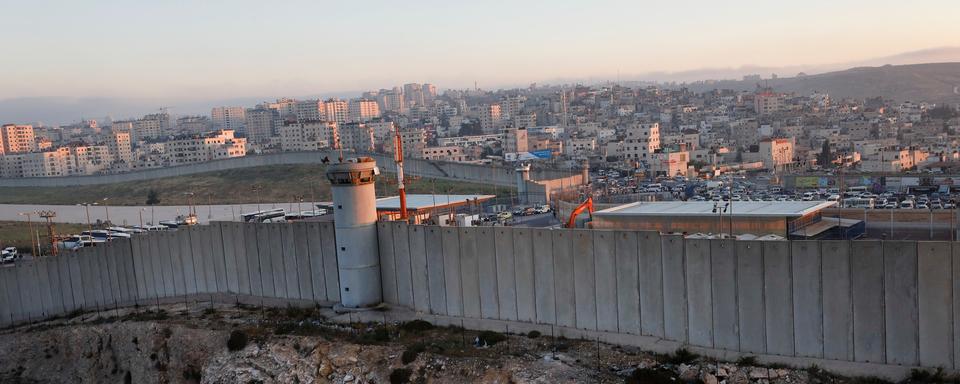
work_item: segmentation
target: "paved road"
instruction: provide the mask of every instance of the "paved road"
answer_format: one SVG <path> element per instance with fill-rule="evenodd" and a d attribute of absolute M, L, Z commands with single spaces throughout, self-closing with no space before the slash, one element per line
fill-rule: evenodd
<path fill-rule="evenodd" d="M 166 220 L 174 220 L 177 216 L 187 214 L 190 209 L 186 206 L 89 206 L 90 222 L 106 221 L 108 215 L 111 222 L 121 225 L 136 225 L 140 223 L 141 215 L 144 223 L 154 223 Z M 35 212 L 41 210 L 52 210 L 56 212 L 55 222 L 64 223 L 87 223 L 87 210 L 85 206 L 77 205 L 42 205 L 0 204 L 0 221 L 26 221 L 27 217 L 18 213 Z M 200 223 L 207 223 L 211 221 L 238 221 L 241 214 L 258 210 L 258 204 L 239 204 L 235 205 L 200 205 L 194 206 Z M 283 208 L 288 212 L 313 209 L 313 204 L 308 202 L 302 202 L 299 207 L 297 203 L 264 203 L 259 205 L 260 209 Z M 37 216 L 33 214 L 32 220 L 38 220 Z"/>

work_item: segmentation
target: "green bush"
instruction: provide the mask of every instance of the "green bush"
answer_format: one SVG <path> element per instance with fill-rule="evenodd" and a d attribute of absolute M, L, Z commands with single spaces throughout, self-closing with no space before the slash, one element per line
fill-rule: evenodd
<path fill-rule="evenodd" d="M 490 331 L 482 331 L 478 336 L 481 345 L 485 343 L 490 346 L 492 346 L 499 342 L 506 340 L 506 336 L 498 332 Z"/>
<path fill-rule="evenodd" d="M 397 368 L 392 371 L 389 378 L 391 384 L 402 384 L 409 383 L 413 372 L 411 370 L 403 368 Z"/>
<path fill-rule="evenodd" d="M 685 348 L 678 348 L 668 359 L 668 363 L 679 364 L 689 364 L 695 362 L 699 357 L 698 355 L 690 351 Z"/>
<path fill-rule="evenodd" d="M 409 364 L 415 361 L 418 355 L 426 350 L 426 345 L 418 343 L 408 347 L 401 355 L 401 361 L 404 365 Z"/>
<path fill-rule="evenodd" d="M 400 326 L 401 330 L 408 332 L 415 333 L 419 333 L 433 329 L 434 327 L 432 323 L 422 320 L 414 320 L 409 322 L 404 323 Z"/>
<path fill-rule="evenodd" d="M 532 339 L 537 338 L 541 336 L 541 333 L 538 331 L 534 330 L 527 333 L 527 337 Z"/>

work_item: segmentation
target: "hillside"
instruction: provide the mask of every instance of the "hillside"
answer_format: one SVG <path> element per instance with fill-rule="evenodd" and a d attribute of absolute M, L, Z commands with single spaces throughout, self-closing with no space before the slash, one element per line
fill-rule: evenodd
<path fill-rule="evenodd" d="M 150 190 L 159 193 L 160 205 L 185 205 L 191 202 L 190 192 L 194 197 L 193 204 L 226 204 L 255 203 L 259 200 L 267 202 L 288 202 L 297 201 L 296 195 L 309 201 L 330 199 L 330 185 L 325 176 L 326 166 L 318 164 L 302 164 L 298 165 L 276 165 L 246 168 L 151 180 L 99 185 L 62 187 L 14 187 L 0 188 L 0 204 L 79 204 L 108 198 L 111 205 L 144 205 Z M 500 194 L 509 193 L 512 189 L 484 184 L 475 184 L 465 182 L 408 177 L 405 184 L 408 193 Z M 391 174 L 377 178 L 376 189 L 378 196 L 395 195 L 396 183 Z M 262 186 L 259 195 L 251 189 L 253 185 Z"/>
<path fill-rule="evenodd" d="M 868 97 L 881 96 L 898 101 L 918 101 L 958 103 L 960 98 L 960 62 L 904 65 L 888 65 L 877 67 L 862 67 L 813 75 L 765 80 L 760 83 L 773 87 L 777 91 L 807 94 L 817 91 L 829 93 L 832 97 L 862 99 Z M 691 90 L 700 91 L 717 89 L 754 90 L 758 82 L 738 80 L 728 80 L 710 83 L 697 83 L 687 85 Z"/>

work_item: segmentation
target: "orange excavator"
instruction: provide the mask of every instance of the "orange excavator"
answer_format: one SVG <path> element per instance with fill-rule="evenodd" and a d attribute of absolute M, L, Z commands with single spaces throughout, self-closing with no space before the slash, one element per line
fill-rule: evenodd
<path fill-rule="evenodd" d="M 592 196 L 589 196 L 584 202 L 579 205 L 572 211 L 567 223 L 566 228 L 576 228 L 576 220 L 579 215 L 585 211 L 587 211 L 592 220 L 592 214 L 594 211 L 594 207 L 593 203 Z"/>

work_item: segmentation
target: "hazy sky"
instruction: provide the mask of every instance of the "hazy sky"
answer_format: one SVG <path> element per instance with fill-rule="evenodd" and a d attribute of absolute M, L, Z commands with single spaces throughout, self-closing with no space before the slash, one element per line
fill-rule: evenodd
<path fill-rule="evenodd" d="M 151 97 L 216 98 L 262 95 L 301 95 L 385 87 L 406 82 L 431 82 L 441 87 L 466 87 L 475 81 L 486 88 L 562 78 L 613 77 L 619 70 L 624 76 L 654 71 L 677 71 L 704 68 L 840 63 L 934 47 L 956 45 L 960 39 L 960 1 L 679 1 L 386 1 L 192 1 L 0 0 L 0 98 L 55 96 L 80 97 Z"/>

